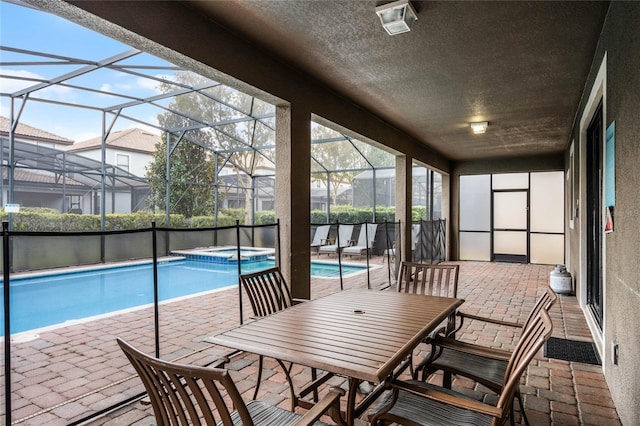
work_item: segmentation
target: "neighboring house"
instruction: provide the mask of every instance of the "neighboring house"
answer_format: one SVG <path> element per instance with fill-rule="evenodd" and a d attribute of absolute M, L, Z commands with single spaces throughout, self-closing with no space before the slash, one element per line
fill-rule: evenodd
<path fill-rule="evenodd" d="M 247 205 L 247 195 L 241 184 L 239 184 L 238 176 L 232 167 L 225 167 L 219 171 L 219 199 L 218 206 L 222 209 L 245 209 Z M 274 196 L 275 178 L 273 168 L 268 166 L 257 166 L 255 172 L 254 180 L 252 185 L 253 193 L 249 198 L 253 200 L 253 204 L 256 211 L 269 210 L 274 210 Z"/>
<path fill-rule="evenodd" d="M 317 174 L 312 173 L 311 178 L 311 210 L 319 210 L 326 211 L 328 207 L 327 208 L 328 199 L 332 206 L 334 205 L 333 192 L 333 187 L 328 190 L 326 180 L 318 179 L 316 176 Z M 350 184 L 340 183 L 337 190 L 337 196 L 335 201 L 337 205 L 350 205 L 352 197 L 351 195 L 352 187 Z"/>
<path fill-rule="evenodd" d="M 47 207 L 61 210 L 63 206 L 63 198 L 60 192 L 50 189 L 62 183 L 61 176 L 50 171 L 20 168 L 21 165 L 27 165 L 49 169 L 45 163 L 55 159 L 50 154 L 56 151 L 60 151 L 73 144 L 73 140 L 25 124 L 19 123 L 15 129 L 14 138 L 15 143 L 14 152 L 17 166 L 14 173 L 14 190 L 13 203 L 29 207 Z M 0 153 L 2 168 L 2 180 L 0 184 L 0 206 L 9 202 L 9 175 L 8 170 L 10 138 L 11 123 L 9 118 L 0 116 L 0 137 L 2 141 L 2 149 Z M 66 196 L 82 194 L 82 184 L 70 178 L 64 178 Z"/>
<path fill-rule="evenodd" d="M 72 140 L 20 123 L 15 129 L 14 140 L 13 197 L 8 197 L 11 190 L 9 161 L 10 149 L 10 120 L 0 116 L 0 137 L 2 141 L 2 150 L 0 150 L 0 162 L 2 166 L 2 179 L 0 183 L 0 206 L 10 201 L 23 207 L 47 207 L 56 209 L 61 212 L 100 214 L 102 189 L 101 160 L 67 151 L 74 144 Z M 122 168 L 118 169 L 107 163 L 106 172 L 108 177 L 105 182 L 105 211 L 124 213 L 135 211 L 145 206 L 144 201 L 148 192 L 148 186 L 144 180 L 140 179 Z M 129 168 L 133 158 L 129 157 Z"/>
<path fill-rule="evenodd" d="M 24 141 L 37 146 L 42 146 L 62 150 L 74 143 L 74 140 L 66 138 L 25 124 L 19 123 L 16 129 L 15 136 L 16 140 Z M 8 140 L 10 129 L 10 119 L 6 117 L 0 116 L 0 135 Z"/>
<path fill-rule="evenodd" d="M 328 200 L 327 191 L 326 187 L 319 186 L 315 186 L 312 181 L 311 194 L 311 210 L 317 210 L 326 211 L 327 209 Z"/>
<path fill-rule="evenodd" d="M 156 149 L 156 145 L 162 141 L 159 136 L 138 128 L 131 129 L 111 132 L 107 138 L 106 143 L 106 154 L 105 159 L 106 163 L 117 167 L 127 172 L 143 178 L 146 174 L 146 167 L 153 159 L 153 154 Z M 102 161 L 102 137 L 98 137 L 76 143 L 66 148 L 68 152 L 72 152 L 97 161 Z"/>
<path fill-rule="evenodd" d="M 375 199 L 375 205 L 378 206 L 390 207 L 395 206 L 395 188 L 396 184 L 395 173 L 395 169 L 389 168 L 384 169 L 377 169 L 375 173 L 376 188 Z M 369 206 L 374 205 L 372 183 L 374 176 L 373 170 L 366 170 L 356 176 L 353 180 L 353 207 Z M 430 201 L 430 191 L 431 183 L 426 169 L 421 167 L 414 167 L 413 174 L 412 201 L 412 206 L 428 206 Z M 434 181 L 433 184 L 433 218 L 437 219 L 442 217 L 442 192 L 441 175 L 437 172 L 433 174 Z"/>
<path fill-rule="evenodd" d="M 375 206 L 388 207 L 395 206 L 395 169 L 376 169 L 375 174 L 376 189 L 375 198 Z M 374 175 L 373 170 L 366 170 L 354 177 L 352 183 L 354 189 L 353 194 L 353 203 L 354 207 L 368 207 L 372 205 L 374 201 L 372 186 Z"/>

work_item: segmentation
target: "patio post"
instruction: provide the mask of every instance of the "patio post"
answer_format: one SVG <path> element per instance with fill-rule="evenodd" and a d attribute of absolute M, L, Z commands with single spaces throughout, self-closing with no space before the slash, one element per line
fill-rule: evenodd
<path fill-rule="evenodd" d="M 276 107 L 276 152 L 275 205 L 276 217 L 280 219 L 281 239 L 281 272 L 290 285 L 293 298 L 310 299 L 310 210 L 311 140 L 311 112 L 307 106 L 299 103 L 295 105 L 280 105 Z"/>
<path fill-rule="evenodd" d="M 412 240 L 411 236 L 412 212 L 411 202 L 412 198 L 412 158 L 405 155 L 398 155 L 396 158 L 396 190 L 395 188 L 396 221 L 400 220 L 400 234 L 405 238 L 400 238 L 396 235 L 396 247 L 399 247 L 401 258 L 397 261 L 411 260 L 411 244 Z"/>

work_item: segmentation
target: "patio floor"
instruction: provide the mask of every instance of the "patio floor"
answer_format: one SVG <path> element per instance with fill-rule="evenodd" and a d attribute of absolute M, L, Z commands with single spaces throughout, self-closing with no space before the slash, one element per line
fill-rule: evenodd
<path fill-rule="evenodd" d="M 115 336 L 122 337 L 143 350 L 153 352 L 152 309 L 142 309 L 125 314 L 41 333 L 36 340 L 13 343 L 12 367 L 14 376 L 12 387 L 13 422 L 18 424 L 41 425 L 67 424 L 140 392 L 142 386 L 115 343 Z M 545 358 L 541 352 L 530 365 L 521 385 L 528 417 L 531 425 L 616 425 L 620 423 L 600 366 Z M 460 264 L 458 296 L 466 300 L 461 309 L 467 312 L 512 321 L 523 320 L 539 295 L 548 284 L 551 266 L 480 262 L 450 262 Z M 164 359 L 177 359 L 186 363 L 205 364 L 229 352 L 228 348 L 216 347 L 206 342 L 206 337 L 239 324 L 237 289 L 229 289 L 204 296 L 163 304 L 160 311 L 161 351 Z M 591 340 L 584 318 L 574 296 L 559 295 L 559 301 L 550 311 L 554 324 L 553 336 L 577 340 Z M 137 401 L 86 423 L 92 425 L 155 425 L 150 405 Z M 461 339 L 504 348 L 513 348 L 514 334 L 502 328 L 469 321 L 457 336 Z M 285 408 L 290 408 L 289 391 L 282 373 L 273 361 L 266 359 L 263 380 L 258 398 Z M 252 396 L 258 356 L 241 354 L 232 358 L 228 368 L 234 372 L 234 379 L 246 400 Z M 312 284 L 312 299 L 341 290 L 338 279 L 313 279 Z M 478 399 L 493 398 L 484 389 L 462 379 L 455 379 L 454 387 Z M 385 264 L 371 274 L 372 289 L 387 284 L 388 274 Z M 343 280 L 345 289 L 366 287 L 366 274 Z M 308 369 L 296 366 L 293 371 L 295 384 L 306 384 L 310 376 Z M 335 378 L 330 385 L 345 385 L 343 379 Z M 378 257 L 371 264 L 383 265 Z M 245 304 L 245 316 L 250 311 Z"/>

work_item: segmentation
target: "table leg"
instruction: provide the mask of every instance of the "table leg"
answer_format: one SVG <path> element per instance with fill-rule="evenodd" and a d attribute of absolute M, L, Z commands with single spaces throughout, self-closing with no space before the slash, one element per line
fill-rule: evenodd
<path fill-rule="evenodd" d="M 354 424 L 356 413 L 356 409 L 355 405 L 358 388 L 361 381 L 355 378 L 349 378 L 349 388 L 347 396 L 346 407 L 346 419 L 347 425 L 351 426 L 355 425 Z"/>

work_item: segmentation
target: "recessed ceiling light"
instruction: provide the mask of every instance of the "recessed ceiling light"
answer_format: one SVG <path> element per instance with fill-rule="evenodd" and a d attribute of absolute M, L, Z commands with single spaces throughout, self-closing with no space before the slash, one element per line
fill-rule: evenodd
<path fill-rule="evenodd" d="M 410 31 L 413 22 L 418 19 L 416 11 L 409 2 L 408 0 L 399 0 L 387 4 L 376 7 L 376 14 L 378 15 L 383 26 L 389 35 L 394 35 Z"/>
<path fill-rule="evenodd" d="M 476 122 L 470 123 L 470 126 L 473 131 L 474 134 L 482 134 L 486 132 L 489 123 L 485 121 L 483 122 Z"/>

